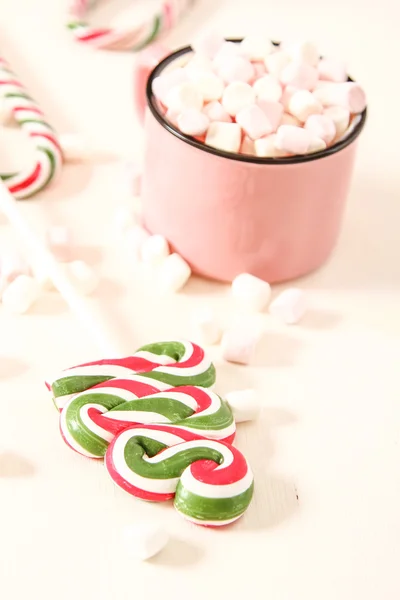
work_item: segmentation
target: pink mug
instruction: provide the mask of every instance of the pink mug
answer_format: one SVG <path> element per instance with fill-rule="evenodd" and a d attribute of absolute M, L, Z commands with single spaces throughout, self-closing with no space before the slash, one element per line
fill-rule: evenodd
<path fill-rule="evenodd" d="M 189 46 L 166 56 L 165 49 L 156 47 L 142 57 L 136 72 L 136 104 L 140 115 L 144 116 L 146 145 L 142 184 L 143 226 L 151 232 L 165 235 L 174 250 L 187 260 L 194 272 L 206 277 L 228 282 L 240 273 L 247 272 L 273 283 L 299 277 L 321 266 L 330 254 L 337 240 L 351 180 L 356 152 L 356 141 L 365 124 L 367 111 L 363 112 L 349 134 L 326 150 L 303 156 L 280 158 L 261 158 L 224 152 L 207 146 L 182 133 L 164 119 L 152 94 L 152 82 L 165 68 L 191 51 Z"/>

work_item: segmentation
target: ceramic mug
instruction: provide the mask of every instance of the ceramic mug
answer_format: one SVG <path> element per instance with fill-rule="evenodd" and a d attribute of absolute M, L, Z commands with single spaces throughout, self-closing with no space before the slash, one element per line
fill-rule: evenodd
<path fill-rule="evenodd" d="M 337 240 L 351 180 L 356 152 L 357 139 L 365 124 L 367 111 L 363 112 L 347 135 L 332 146 L 323 151 L 308 155 L 282 158 L 263 158 L 229 153 L 209 147 L 182 133 L 163 117 L 152 94 L 152 81 L 177 60 L 181 62 L 192 49 L 187 47 L 165 56 L 165 49 L 157 47 L 143 56 L 136 71 L 135 89 L 137 110 L 144 119 L 146 146 L 142 184 L 143 226 L 151 232 L 163 234 L 176 252 L 186 259 L 194 272 L 203 276 L 223 281 L 230 281 L 238 274 L 247 272 L 273 283 L 292 279 L 310 272 L 321 266 L 330 254 Z"/>

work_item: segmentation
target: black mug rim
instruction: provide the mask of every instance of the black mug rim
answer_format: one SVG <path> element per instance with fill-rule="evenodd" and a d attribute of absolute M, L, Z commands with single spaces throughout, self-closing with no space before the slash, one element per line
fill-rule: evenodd
<path fill-rule="evenodd" d="M 204 144 L 191 137 L 184 134 L 167 121 L 159 111 L 156 104 L 155 98 L 152 92 L 152 85 L 155 78 L 163 71 L 165 67 L 178 58 L 192 51 L 191 46 L 186 46 L 170 54 L 157 65 L 151 72 L 146 85 L 146 95 L 147 103 L 152 114 L 162 127 L 182 141 L 202 151 L 224 158 L 241 162 L 257 164 L 282 165 L 302 163 L 321 159 L 341 151 L 355 141 L 363 129 L 366 122 L 367 114 L 367 108 L 362 112 L 360 120 L 352 130 L 350 134 L 333 145 L 321 151 L 310 154 L 276 158 L 254 157 L 254 156 L 223 151 Z M 226 41 L 237 43 L 241 42 L 243 38 L 230 38 Z M 353 81 L 352 77 L 348 77 L 348 81 Z M 277 47 L 279 42 L 273 42 Z"/>

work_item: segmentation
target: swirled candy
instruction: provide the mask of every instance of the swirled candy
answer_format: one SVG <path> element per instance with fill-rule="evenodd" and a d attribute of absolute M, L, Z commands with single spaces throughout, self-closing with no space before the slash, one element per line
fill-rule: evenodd
<path fill-rule="evenodd" d="M 194 523 L 207 526 L 220 526 L 229 524 L 241 517 L 251 502 L 254 485 L 252 472 L 244 456 L 230 444 L 204 438 L 187 431 L 171 426 L 136 426 L 126 430 L 114 439 L 107 451 L 105 459 L 106 469 L 116 484 L 133 495 L 145 500 L 159 502 L 174 498 L 174 506 L 181 515 Z"/>

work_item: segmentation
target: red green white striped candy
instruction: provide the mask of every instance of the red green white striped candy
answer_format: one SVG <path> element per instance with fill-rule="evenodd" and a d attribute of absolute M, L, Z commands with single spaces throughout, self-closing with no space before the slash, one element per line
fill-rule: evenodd
<path fill-rule="evenodd" d="M 120 432 L 137 424 L 174 424 L 175 428 L 182 429 L 215 440 L 233 441 L 236 429 L 232 412 L 228 404 L 213 392 L 204 388 L 189 386 L 176 387 L 161 391 L 146 383 L 139 376 L 125 379 L 113 379 L 98 385 L 71 398 L 60 414 L 60 429 L 64 439 L 71 448 L 84 455 L 93 458 L 103 458 L 109 444 Z"/>
<path fill-rule="evenodd" d="M 83 392 L 96 385 L 115 378 L 129 378 L 138 374 L 150 384 L 155 386 L 157 391 L 161 391 L 171 387 L 177 387 L 183 385 L 194 385 L 204 387 L 209 387 L 215 383 L 215 368 L 202 349 L 197 345 L 187 341 L 178 340 L 176 341 L 158 342 L 141 347 L 133 356 L 120 359 L 106 359 L 83 364 L 66 370 L 47 382 L 47 387 L 52 390 L 54 402 L 60 410 L 73 395 Z"/>
<path fill-rule="evenodd" d="M 72 31 L 75 38 L 80 43 L 100 49 L 140 51 L 158 38 L 160 34 L 164 33 L 173 28 L 184 13 L 193 5 L 195 0 L 164 0 L 158 12 L 144 22 L 133 28 L 123 28 L 119 29 L 107 27 L 91 27 L 86 20 L 87 13 L 97 4 L 97 0 L 73 0 L 70 7 L 67 27 Z"/>
<path fill-rule="evenodd" d="M 106 468 L 115 483 L 130 494 L 145 500 L 158 502 L 168 500 L 174 497 L 174 506 L 181 515 L 194 523 L 209 526 L 220 526 L 229 524 L 241 517 L 249 506 L 252 498 L 254 485 L 252 472 L 244 456 L 234 447 L 221 441 L 211 440 L 173 426 L 161 425 L 136 426 L 126 430 L 116 436 L 108 448 L 105 459 Z"/>
<path fill-rule="evenodd" d="M 26 90 L 4 59 L 0 58 L 0 97 L 16 122 L 29 137 L 34 145 L 35 157 L 33 164 L 29 168 L 17 173 L 0 175 L 6 186 L 14 197 L 18 199 L 26 199 L 43 190 L 60 173 L 63 161 L 62 154 L 57 134 L 45 119 L 44 114 L 36 103 L 28 94 Z"/>

